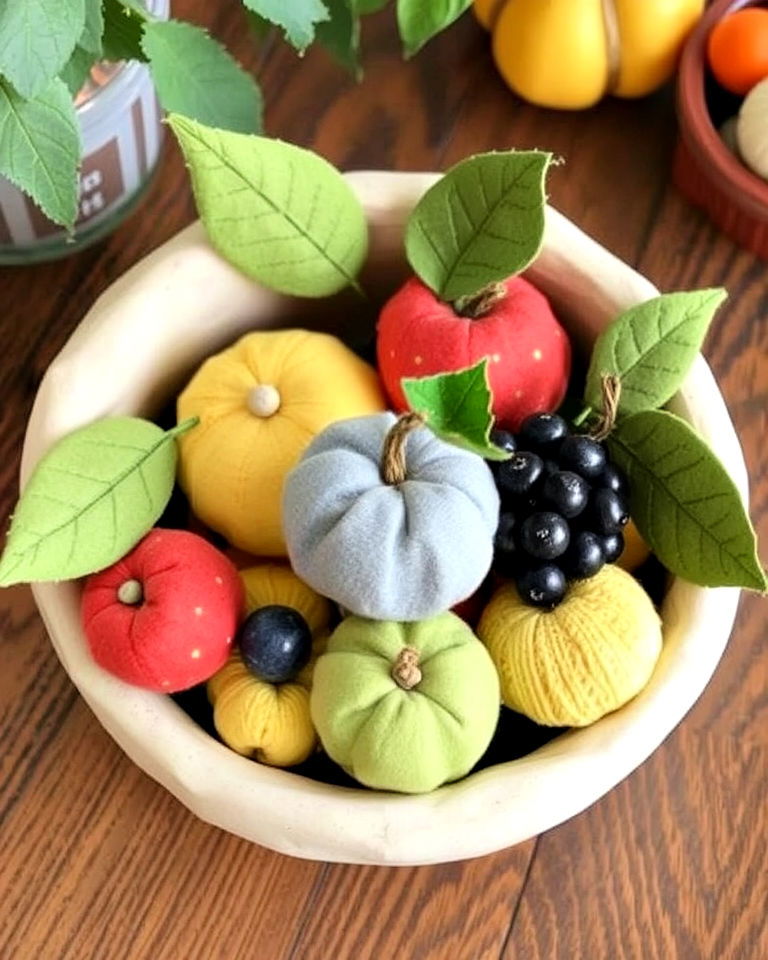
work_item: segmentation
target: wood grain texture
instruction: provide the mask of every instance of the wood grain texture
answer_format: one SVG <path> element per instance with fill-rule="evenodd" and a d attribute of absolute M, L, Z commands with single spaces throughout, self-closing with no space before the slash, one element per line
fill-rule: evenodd
<path fill-rule="evenodd" d="M 513 960 L 615 960 L 762 960 L 768 953 L 765 919 L 768 762 L 768 670 L 766 604 L 746 597 L 725 658 L 705 694 L 679 728 L 642 768 L 587 812 L 538 839 L 497 855 L 461 864 L 405 870 L 306 863 L 271 854 L 199 822 L 130 763 L 98 725 L 55 659 L 27 588 L 15 587 L 0 595 L 0 956 L 1 960 L 258 958 L 262 960 L 316 960 L 398 956 L 399 960 Z M 485 36 L 468 17 L 408 64 L 401 64 L 391 14 L 376 15 L 365 30 L 367 77 L 358 87 L 318 50 L 299 61 L 278 43 L 258 48 L 248 36 L 236 4 L 176 0 L 176 13 L 206 25 L 260 75 L 267 98 L 267 132 L 314 148 L 344 168 L 440 169 L 473 152 L 515 146 L 548 148 L 568 160 L 550 176 L 552 201 L 578 224 L 666 290 L 723 283 L 732 292 L 705 345 L 743 442 L 753 482 L 753 512 L 763 544 L 768 543 L 768 290 L 765 265 L 737 249 L 677 196 L 667 181 L 675 130 L 670 90 L 638 103 L 607 102 L 583 114 L 547 113 L 520 103 L 503 86 L 492 65 Z M 0 517 L 7 517 L 16 498 L 18 460 L 26 417 L 42 373 L 96 296 L 125 269 L 192 219 L 194 211 L 179 154 L 171 144 L 144 206 L 105 243 L 58 263 L 0 271 L 4 355 L 0 362 Z"/>

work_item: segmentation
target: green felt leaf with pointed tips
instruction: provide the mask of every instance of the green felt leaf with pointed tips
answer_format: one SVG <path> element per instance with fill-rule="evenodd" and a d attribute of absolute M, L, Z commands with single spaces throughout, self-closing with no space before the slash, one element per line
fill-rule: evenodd
<path fill-rule="evenodd" d="M 129 552 L 159 518 L 171 495 L 175 478 L 176 448 L 174 437 L 195 424 L 191 420 L 168 432 L 147 421 L 130 417 L 115 417 L 97 421 L 62 438 L 38 463 L 14 512 L 5 551 L 0 559 L 0 587 L 20 582 L 60 580 L 82 576 L 106 568 Z"/>
<path fill-rule="evenodd" d="M 491 442 L 490 435 L 494 420 L 491 410 L 492 398 L 488 377 L 488 360 L 485 358 L 473 366 L 460 371 L 419 378 L 403 378 L 402 387 L 411 410 L 424 415 L 427 426 L 440 438 L 491 460 L 507 460 L 510 455 Z"/>

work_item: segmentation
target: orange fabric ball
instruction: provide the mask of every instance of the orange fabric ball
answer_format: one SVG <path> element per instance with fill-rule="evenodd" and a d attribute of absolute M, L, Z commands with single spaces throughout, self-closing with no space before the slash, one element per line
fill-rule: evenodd
<path fill-rule="evenodd" d="M 736 94 L 745 95 L 759 82 L 768 76 L 768 9 L 748 8 L 725 17 L 711 31 L 708 42 L 708 57 L 711 68 L 718 82 L 726 89 Z"/>

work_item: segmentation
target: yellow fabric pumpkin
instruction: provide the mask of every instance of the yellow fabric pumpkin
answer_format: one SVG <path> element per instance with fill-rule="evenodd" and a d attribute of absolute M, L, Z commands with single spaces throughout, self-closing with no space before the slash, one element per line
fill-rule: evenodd
<path fill-rule="evenodd" d="M 246 613 L 274 604 L 291 607 L 304 617 L 313 635 L 312 658 L 295 681 L 277 685 L 261 681 L 246 667 L 237 649 L 233 650 L 227 662 L 208 682 L 208 695 L 214 709 L 214 725 L 225 743 L 236 752 L 274 766 L 293 766 L 307 759 L 317 746 L 317 736 L 310 717 L 309 696 L 315 662 L 326 646 L 332 609 L 330 603 L 306 585 L 286 566 L 267 564 L 239 571 L 245 589 Z"/>
<path fill-rule="evenodd" d="M 631 519 L 624 529 L 623 533 L 625 544 L 624 548 L 617 562 L 618 566 L 631 573 L 643 564 L 650 555 L 650 549 L 640 534 L 634 523 Z"/>
<path fill-rule="evenodd" d="M 493 31 L 493 53 L 498 67 L 507 84 L 521 96 L 538 105 L 563 109 L 580 109 L 590 107 L 608 93 L 629 98 L 644 96 L 669 79 L 674 71 L 681 46 L 703 11 L 705 0 L 550 0 L 475 0 L 475 11 L 481 23 Z"/>
<path fill-rule="evenodd" d="M 381 411 L 386 406 L 376 372 L 333 336 L 301 330 L 255 332 L 247 335 L 231 347 L 204 362 L 178 399 L 178 418 L 199 417 L 200 424 L 180 438 L 179 479 L 195 514 L 210 527 L 225 536 L 233 545 L 257 556 L 285 556 L 281 519 L 282 482 L 313 437 L 334 421 Z"/>
<path fill-rule="evenodd" d="M 546 726 L 585 726 L 625 704 L 648 683 L 662 648 L 661 622 L 648 595 L 628 573 L 609 563 L 593 578 L 571 584 L 565 599 L 551 611 L 525 605 L 512 584 L 504 585 L 495 593 L 482 616 L 476 633 L 488 648 L 500 676 L 503 702 L 510 708 Z"/>

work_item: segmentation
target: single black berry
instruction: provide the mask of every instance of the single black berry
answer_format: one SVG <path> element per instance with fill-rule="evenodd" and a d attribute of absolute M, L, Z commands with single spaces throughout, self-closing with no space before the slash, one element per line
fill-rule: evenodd
<path fill-rule="evenodd" d="M 259 679 L 271 683 L 282 683 L 293 679 L 310 659 L 312 644 L 312 636 L 305 618 L 293 608 L 279 605 L 269 605 L 255 610 L 243 622 L 238 635 L 238 642 L 244 663 Z"/>
<path fill-rule="evenodd" d="M 495 537 L 494 546 L 496 553 L 510 553 L 515 551 L 514 532 L 516 518 L 514 514 L 510 512 L 503 512 L 500 517 Z"/>
<path fill-rule="evenodd" d="M 589 507 L 589 517 L 591 529 L 602 535 L 610 535 L 618 533 L 629 520 L 629 516 L 625 502 L 621 496 L 615 492 L 606 488 L 600 488 L 592 492 Z"/>
<path fill-rule="evenodd" d="M 558 460 L 563 469 L 572 471 L 589 480 L 598 477 L 604 470 L 606 463 L 606 453 L 602 446 L 596 441 L 586 436 L 578 435 L 572 435 L 563 440 L 558 452 Z"/>
<path fill-rule="evenodd" d="M 583 511 L 587 504 L 589 497 L 589 486 L 581 477 L 570 471 L 557 471 L 546 477 L 542 490 L 543 497 L 558 513 L 569 519 L 577 516 Z"/>
<path fill-rule="evenodd" d="M 605 487 L 617 493 L 626 499 L 629 494 L 629 486 L 626 478 L 622 471 L 614 464 L 609 462 L 606 465 L 602 473 L 595 481 L 595 485 L 601 487 Z"/>
<path fill-rule="evenodd" d="M 517 450 L 516 438 L 511 432 L 499 429 L 493 429 L 490 434 L 491 443 L 508 453 L 513 453 Z"/>
<path fill-rule="evenodd" d="M 568 436 L 569 430 L 567 423 L 563 418 L 555 414 L 547 413 L 536 413 L 526 418 L 522 424 L 519 432 L 520 446 L 525 449 L 530 449 L 541 454 L 545 454 L 555 449 L 562 440 Z"/>
<path fill-rule="evenodd" d="M 521 598 L 531 605 L 548 608 L 556 606 L 564 597 L 567 587 L 566 578 L 558 566 L 549 564 L 525 570 L 516 580 L 516 585 Z"/>
<path fill-rule="evenodd" d="M 545 511 L 534 513 L 526 518 L 521 525 L 518 540 L 519 547 L 530 556 L 538 560 L 551 560 L 557 558 L 567 549 L 570 538 L 570 533 L 568 525 L 565 519 L 557 513 Z"/>
<path fill-rule="evenodd" d="M 603 552 L 607 563 L 613 563 L 617 561 L 623 552 L 624 546 L 624 538 L 622 533 L 616 533 L 602 537 Z"/>
<path fill-rule="evenodd" d="M 572 538 L 568 548 L 559 561 L 564 572 L 569 579 L 584 579 L 594 576 L 604 564 L 605 560 L 603 545 L 603 539 L 590 531 L 582 531 L 575 534 Z"/>
<path fill-rule="evenodd" d="M 502 496 L 511 497 L 520 497 L 530 492 L 542 474 L 543 468 L 543 463 L 540 457 L 530 452 L 521 452 L 513 454 L 510 459 L 501 463 L 497 472 L 497 485 Z"/>

